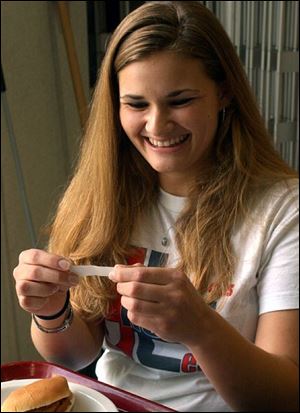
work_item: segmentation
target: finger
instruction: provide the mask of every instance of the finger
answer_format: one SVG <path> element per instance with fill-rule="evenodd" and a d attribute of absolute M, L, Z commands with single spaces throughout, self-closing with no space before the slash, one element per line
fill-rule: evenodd
<path fill-rule="evenodd" d="M 26 311 L 34 313 L 45 306 L 49 300 L 49 297 L 41 297 L 23 296 L 18 296 L 20 306 Z"/>
<path fill-rule="evenodd" d="M 140 313 L 146 316 L 156 315 L 157 313 L 160 309 L 159 303 L 151 302 L 125 296 L 121 296 L 121 302 L 122 306 L 132 313 L 136 314 Z"/>
<path fill-rule="evenodd" d="M 135 312 L 127 311 L 127 316 L 131 323 L 137 326 L 142 327 L 144 331 L 147 330 L 147 335 L 151 334 L 152 337 L 159 337 L 159 336 L 156 332 L 157 327 L 159 324 L 156 320 L 155 314 L 147 314 L 140 312 Z"/>
<path fill-rule="evenodd" d="M 32 296 L 44 298 L 52 295 L 58 292 L 59 290 L 59 286 L 51 283 L 47 283 L 37 282 L 25 280 L 21 280 L 16 282 L 16 291 L 18 296 Z"/>
<path fill-rule="evenodd" d="M 54 254 L 49 253 L 43 250 L 37 249 L 31 249 L 20 252 L 22 253 L 19 256 L 19 263 L 21 264 L 40 265 L 46 267 L 57 269 L 61 271 L 69 271 L 71 264 L 71 262 L 65 258 Z"/>
<path fill-rule="evenodd" d="M 168 283 L 170 279 L 170 269 L 157 267 L 131 266 L 122 266 L 116 265 L 113 270 L 110 274 L 109 277 L 112 281 L 117 282 L 122 282 L 135 281 L 154 284 L 164 285 Z"/>
<path fill-rule="evenodd" d="M 56 284 L 57 285 L 68 287 L 73 286 L 78 284 L 79 280 L 78 275 L 72 273 L 68 273 L 49 268 L 36 265 L 21 264 L 13 270 L 13 275 L 16 281 L 23 280 Z"/>
<path fill-rule="evenodd" d="M 159 302 L 165 294 L 165 290 L 164 286 L 155 284 L 144 283 L 142 282 L 131 281 L 129 282 L 121 282 L 117 283 L 117 290 L 119 294 L 123 296 L 130 297 L 151 302 Z"/>

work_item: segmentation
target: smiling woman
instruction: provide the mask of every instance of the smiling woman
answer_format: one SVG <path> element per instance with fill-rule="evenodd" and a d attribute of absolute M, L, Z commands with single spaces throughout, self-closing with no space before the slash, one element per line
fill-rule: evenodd
<path fill-rule="evenodd" d="M 111 37 L 102 65 L 78 162 L 74 175 L 60 203 L 52 224 L 48 251 L 24 251 L 14 272 L 20 305 L 27 311 L 36 313 L 32 325 L 33 342 L 44 358 L 78 369 L 88 364 L 97 357 L 101 346 L 106 350 L 97 362 L 96 373 L 99 380 L 169 406 L 178 411 L 289 411 L 298 409 L 298 229 L 298 176 L 280 157 L 273 147 L 234 47 L 217 19 L 198 1 L 147 2 L 124 19 Z M 69 269 L 72 263 L 115 266 L 109 277 L 86 277 L 78 282 Z M 61 332 L 73 307 L 73 321 Z M 71 308 L 65 291 L 71 289 Z M 63 256 L 66 265 L 59 267 Z"/>
<path fill-rule="evenodd" d="M 221 89 L 207 75 L 199 59 L 188 58 L 184 55 L 167 51 L 152 54 L 143 60 L 131 63 L 119 72 L 120 114 L 121 124 L 127 136 L 136 148 L 158 174 L 160 185 L 164 190 L 175 195 L 184 196 L 188 194 L 190 188 L 194 185 L 202 167 L 209 161 L 218 125 L 219 112 L 228 104 L 228 100 Z"/>

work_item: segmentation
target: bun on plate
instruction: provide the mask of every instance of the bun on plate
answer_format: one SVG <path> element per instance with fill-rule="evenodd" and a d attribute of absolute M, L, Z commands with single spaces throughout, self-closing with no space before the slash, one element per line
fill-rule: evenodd
<path fill-rule="evenodd" d="M 58 375 L 50 378 L 41 379 L 19 388 L 11 392 L 5 400 L 1 407 L 1 412 L 56 412 L 68 412 L 72 409 L 74 401 L 74 395 L 70 390 L 66 378 Z"/>

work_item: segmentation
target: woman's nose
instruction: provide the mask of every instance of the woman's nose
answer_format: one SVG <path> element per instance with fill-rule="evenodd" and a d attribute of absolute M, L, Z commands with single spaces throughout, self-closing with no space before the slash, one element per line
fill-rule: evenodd
<path fill-rule="evenodd" d="M 160 110 L 155 109 L 150 112 L 146 120 L 145 129 L 147 133 L 151 134 L 151 136 L 163 136 L 171 132 L 174 124 L 170 117 L 170 115 L 168 111 Z"/>

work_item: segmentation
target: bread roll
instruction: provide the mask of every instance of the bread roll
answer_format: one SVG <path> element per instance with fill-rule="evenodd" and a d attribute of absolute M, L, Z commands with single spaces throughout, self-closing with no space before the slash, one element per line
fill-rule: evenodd
<path fill-rule="evenodd" d="M 74 401 L 74 396 L 69 388 L 68 383 L 65 377 L 57 375 L 50 378 L 41 379 L 19 388 L 11 392 L 5 400 L 1 407 L 1 412 L 56 412 L 54 411 L 63 412 L 71 411 Z"/>

